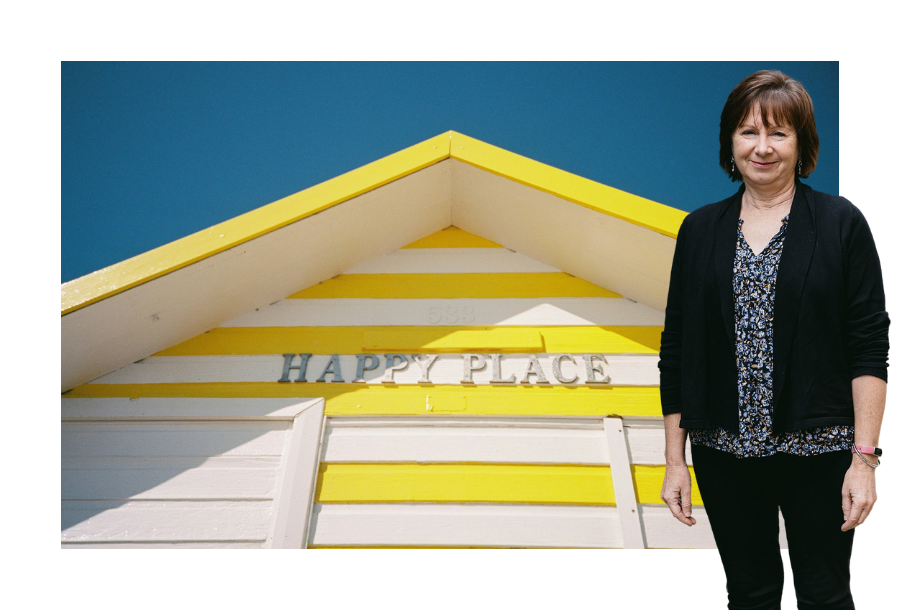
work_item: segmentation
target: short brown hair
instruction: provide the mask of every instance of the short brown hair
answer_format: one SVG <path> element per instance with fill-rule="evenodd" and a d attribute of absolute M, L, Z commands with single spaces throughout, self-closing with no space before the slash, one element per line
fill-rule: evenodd
<path fill-rule="evenodd" d="M 799 152 L 803 167 L 799 177 L 806 178 L 814 171 L 818 155 L 819 141 L 815 124 L 812 100 L 801 83 L 776 70 L 762 70 L 748 76 L 733 89 L 726 102 L 720 117 L 720 165 L 733 181 L 742 181 L 743 177 L 733 163 L 732 134 L 749 115 L 755 104 L 759 104 L 763 124 L 768 128 L 770 117 L 780 124 L 789 126 L 796 131 Z"/>

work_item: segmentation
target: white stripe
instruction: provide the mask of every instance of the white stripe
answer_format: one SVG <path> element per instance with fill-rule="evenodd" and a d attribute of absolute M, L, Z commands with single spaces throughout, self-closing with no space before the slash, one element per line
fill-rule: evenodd
<path fill-rule="evenodd" d="M 666 506 L 641 505 L 640 510 L 642 516 L 647 542 L 647 548 L 686 548 L 709 549 L 717 548 L 705 508 L 701 506 L 692 507 L 692 517 L 696 519 L 696 525 L 688 526 L 677 520 Z M 787 549 L 787 542 L 783 517 L 779 511 L 779 544 L 782 549 Z"/>
<path fill-rule="evenodd" d="M 667 506 L 641 505 L 640 510 L 648 548 L 716 548 L 715 542 L 705 510 L 699 506 L 692 508 L 692 516 L 698 521 L 694 526 L 688 526 L 677 520 Z"/>
<path fill-rule="evenodd" d="M 93 458 L 123 456 L 138 457 L 163 457 L 176 456 L 185 457 L 236 456 L 281 456 L 290 423 L 279 421 L 269 422 L 204 422 L 182 423 L 62 423 L 61 454 L 63 458 Z"/>
<path fill-rule="evenodd" d="M 603 420 L 587 418 L 524 418 L 520 417 L 478 418 L 429 416 L 423 417 L 389 418 L 328 417 L 324 462 L 377 462 L 382 461 L 463 462 L 467 461 L 541 463 L 608 464 L 609 458 Z M 638 465 L 665 465 L 665 436 L 662 418 L 623 418 L 623 425 L 630 463 Z M 685 449 L 687 464 L 692 465 L 689 441 Z"/>
<path fill-rule="evenodd" d="M 91 459 L 81 458 L 62 460 L 62 499 L 94 500 L 115 499 L 176 500 L 273 499 L 277 475 L 281 461 L 280 457 L 256 457 L 236 456 L 232 457 L 195 458 L 168 457 L 164 458 L 133 458 L 115 457 Z"/>
<path fill-rule="evenodd" d="M 603 417 L 566 416 L 479 416 L 436 415 L 423 416 L 358 416 L 337 415 L 328 417 L 327 424 L 330 428 L 345 428 L 408 427 L 426 428 L 430 427 L 453 428 L 457 427 L 468 428 L 575 429 L 603 429 Z M 645 420 L 662 418 L 643 418 L 633 417 L 625 420 L 638 421 L 643 425 Z"/>
<path fill-rule="evenodd" d="M 276 382 L 282 377 L 285 359 L 282 355 L 258 356 L 197 356 L 151 357 L 99 378 L 90 383 L 108 384 L 152 383 Z M 609 385 L 659 386 L 658 355 L 631 355 L 611 354 L 605 356 L 608 364 L 602 364 L 603 372 L 610 378 Z M 560 361 L 560 370 L 564 379 L 577 378 L 573 384 L 562 384 L 553 374 L 552 361 L 559 354 L 536 354 L 537 361 L 549 385 L 584 385 L 587 378 L 587 369 L 583 355 L 573 354 L 574 361 L 564 359 Z M 461 354 L 439 354 L 429 369 L 429 379 L 432 384 L 445 385 L 460 385 L 463 378 L 463 360 Z M 516 384 L 521 385 L 529 366 L 529 354 L 503 354 L 500 360 L 501 379 L 509 379 L 514 375 Z M 393 369 L 394 384 L 417 385 L 422 378 L 422 368 L 407 354 L 407 366 L 402 370 Z M 313 355 L 308 360 L 306 382 L 316 382 L 329 365 L 331 355 Z M 359 361 L 356 355 L 339 355 L 339 367 L 344 383 L 351 383 L 355 378 Z M 386 384 L 385 354 L 371 354 L 378 358 L 378 368 L 364 372 L 364 384 Z M 493 377 L 491 354 L 484 354 L 484 369 L 472 371 L 472 382 L 477 385 L 489 385 Z M 533 374 L 528 377 L 530 385 L 539 385 L 537 376 Z M 289 379 L 298 379 L 299 371 L 292 370 Z M 329 372 L 324 380 L 331 383 L 334 376 Z M 596 381 L 604 378 L 597 371 L 594 375 Z M 293 364 L 298 365 L 300 356 L 294 358 Z M 594 365 L 601 365 L 600 361 L 595 359 Z"/>
<path fill-rule="evenodd" d="M 560 270 L 505 248 L 427 248 L 425 249 L 400 249 L 347 270 L 344 274 L 411 273 L 457 273 L 558 272 Z"/>
<path fill-rule="evenodd" d="M 364 326 L 555 326 L 663 326 L 664 313 L 624 298 L 588 297 L 542 297 L 536 298 L 389 299 L 340 298 L 328 299 L 285 299 L 226 322 L 221 327 Z"/>
<path fill-rule="evenodd" d="M 254 404 L 251 399 L 223 400 L 231 409 L 214 406 L 217 401 L 190 399 L 149 399 L 139 405 L 124 404 L 122 399 L 72 399 L 70 408 L 63 400 L 63 411 L 82 416 L 83 422 L 71 417 L 62 423 L 62 543 L 180 543 L 268 541 L 270 546 L 305 546 L 308 519 L 316 478 L 325 401 L 318 399 L 298 406 L 283 400 L 267 400 Z M 211 418 L 216 412 L 258 419 L 234 421 L 140 421 L 147 418 L 173 417 L 181 403 L 187 416 Z M 317 428 L 306 434 L 310 417 Z M 297 537 L 290 531 L 295 524 L 300 524 Z M 122 419 L 109 421 L 118 409 Z M 290 422 L 283 420 L 293 414 Z"/>
<path fill-rule="evenodd" d="M 62 543 L 61 547 L 65 549 L 84 549 L 88 548 L 113 549 L 149 548 L 172 549 L 258 549 L 263 548 L 264 543 L 260 541 L 252 542 L 220 542 L 145 542 L 141 543 L 127 542 L 91 542 L 87 543 L 67 542 Z"/>
<path fill-rule="evenodd" d="M 567 464 L 609 464 L 609 454 L 606 439 L 601 425 L 560 428 L 515 427 L 515 422 L 509 422 L 506 427 L 485 427 L 471 422 L 468 426 L 440 427 L 423 423 L 419 425 L 393 426 L 327 427 L 322 462 L 461 462 Z"/>
<path fill-rule="evenodd" d="M 317 504 L 315 508 L 311 543 L 319 545 L 411 545 L 553 547 L 622 548 L 622 539 L 616 507 L 465 504 Z"/>
<path fill-rule="evenodd" d="M 666 463 L 665 456 L 665 434 L 663 421 L 660 417 L 658 422 L 644 424 L 633 427 L 626 425 L 625 432 L 629 447 L 632 464 L 645 465 L 662 465 Z M 690 442 L 686 440 L 685 455 L 688 465 L 692 465 L 692 458 L 690 450 Z"/>
<path fill-rule="evenodd" d="M 277 420 L 291 422 L 297 414 L 319 398 L 189 398 L 185 397 L 171 398 L 146 397 L 141 398 L 62 398 L 61 403 L 62 420 L 71 422 L 95 419 L 133 421 L 144 420 L 252 420 L 273 421 Z"/>
<path fill-rule="evenodd" d="M 264 541 L 272 510 L 272 501 L 217 502 L 213 501 L 188 501 L 166 502 L 144 501 L 119 502 L 111 501 L 62 501 L 62 542 L 160 541 Z"/>

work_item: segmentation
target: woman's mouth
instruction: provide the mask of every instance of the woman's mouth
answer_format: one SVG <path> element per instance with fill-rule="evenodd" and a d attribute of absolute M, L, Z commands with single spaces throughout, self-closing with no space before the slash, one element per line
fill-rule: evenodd
<path fill-rule="evenodd" d="M 772 166 L 776 163 L 774 162 L 769 162 L 767 163 L 759 162 L 751 160 L 751 163 L 756 167 L 763 168 L 767 168 Z"/>

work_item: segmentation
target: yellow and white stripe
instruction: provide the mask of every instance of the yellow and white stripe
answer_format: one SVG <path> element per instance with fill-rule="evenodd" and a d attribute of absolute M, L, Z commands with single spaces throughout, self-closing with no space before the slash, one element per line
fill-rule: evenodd
<path fill-rule="evenodd" d="M 516 252 L 660 310 L 664 309 L 669 267 L 678 227 L 685 213 L 550 167 L 456 133 L 448 132 L 274 203 L 71 282 L 62 285 L 62 388 L 63 392 L 253 310 L 342 273 L 349 278 L 366 274 L 347 274 L 348 270 L 412 244 L 418 249 L 445 247 L 440 238 L 422 238 L 452 223 L 482 237 L 471 237 L 456 246 L 472 249 L 492 248 L 499 243 Z M 494 296 L 539 296 L 527 292 Z M 435 292 L 422 297 L 453 297 Z M 367 298 L 386 298 L 371 292 Z"/>
<path fill-rule="evenodd" d="M 91 384 L 197 383 L 237 383 L 278 381 L 282 376 L 285 358 L 281 356 L 193 356 L 189 357 L 152 357 L 99 378 Z M 603 371 L 610 377 L 609 386 L 659 386 L 657 355 L 607 355 Z M 573 383 L 562 383 L 552 374 L 553 361 L 562 354 L 536 354 L 535 358 L 546 378 L 546 383 L 539 382 L 535 375 L 524 376 L 529 368 L 531 354 L 505 354 L 500 361 L 502 377 L 520 384 L 564 385 L 574 387 Z M 388 383 L 390 377 L 396 385 L 419 385 L 423 376 L 422 366 L 410 357 L 402 370 L 390 369 L 391 375 L 386 374 L 387 362 L 383 354 L 378 357 L 378 368 L 364 372 L 363 380 L 358 382 L 371 385 Z M 459 385 L 463 375 L 463 357 L 455 354 L 436 355 L 428 370 L 430 385 Z M 563 379 L 576 379 L 575 383 L 584 384 L 586 377 L 585 357 L 581 354 L 566 354 L 570 359 L 560 359 L 559 364 Z M 359 360 L 356 355 L 338 355 L 339 368 L 343 381 L 337 382 L 330 371 L 326 377 L 326 383 L 353 383 L 356 375 Z M 320 379 L 326 368 L 333 365 L 331 355 L 316 355 L 308 359 L 306 377 L 308 383 Z M 486 359 L 484 369 L 471 371 L 473 384 L 490 384 L 493 376 L 491 356 L 481 356 Z M 298 373 L 291 371 L 290 378 L 295 380 Z M 293 365 L 297 364 L 300 358 L 294 358 Z"/>
<path fill-rule="evenodd" d="M 658 420 L 634 420 L 623 425 L 619 419 L 487 419 L 433 418 L 327 418 L 310 538 L 310 546 L 474 546 L 590 547 L 711 548 L 714 544 L 696 486 L 693 499 L 698 526 L 686 528 L 671 517 L 659 518 L 667 508 L 661 504 L 659 475 L 664 458 L 659 442 L 664 432 Z M 617 467 L 624 467 L 627 478 L 619 483 L 613 475 Z M 622 434 L 624 442 L 615 444 L 615 434 Z M 623 515 L 622 505 L 634 507 Z"/>
<path fill-rule="evenodd" d="M 309 522 L 309 546 L 438 546 L 599 547 L 646 546 L 652 548 L 712 546 L 700 498 L 695 494 L 697 526 L 689 529 L 678 524 L 658 501 L 662 429 L 659 419 L 576 418 L 478 418 L 430 416 L 397 418 L 326 417 L 320 455 L 307 468 L 319 475 L 308 493 L 314 503 Z M 285 521 L 285 482 L 303 479 L 304 471 L 292 468 L 291 455 L 298 433 L 296 419 L 307 403 L 284 399 L 139 398 L 70 398 L 63 404 L 63 543 L 68 546 L 271 546 L 278 521 Z M 637 510 L 623 514 L 622 506 L 631 504 Z M 625 467 L 625 481 L 616 477 Z"/>
<path fill-rule="evenodd" d="M 658 497 L 663 463 L 657 368 L 661 313 L 453 227 L 313 286 L 66 393 L 80 400 L 167 400 L 186 405 L 217 398 L 259 400 L 324 398 L 325 434 L 316 477 L 309 540 L 311 546 L 413 546 L 708 547 L 713 543 L 707 527 L 677 529 L 674 518 L 662 519 Z M 491 370 L 475 371 L 472 385 L 459 385 L 459 353 L 503 353 L 504 378 L 535 354 L 550 384 L 489 385 Z M 605 353 L 612 383 L 601 387 L 560 385 L 551 373 L 551 358 L 561 353 Z M 395 385 L 384 382 L 383 353 L 440 353 L 431 373 L 431 384 L 421 384 L 418 365 L 394 373 Z M 128 495 L 128 489 L 103 491 L 119 500 L 167 502 L 171 488 L 200 475 L 181 473 L 156 487 Z M 284 362 L 282 353 L 312 353 L 306 383 L 278 383 Z M 359 353 L 382 354 L 380 369 L 368 372 L 364 383 L 352 383 Z M 345 383 L 315 382 L 329 355 L 338 353 Z M 259 531 L 245 532 L 235 543 L 261 543 L 261 523 L 274 521 L 271 512 L 250 519 Z M 73 487 L 88 491 L 98 484 L 94 475 L 71 478 Z M 69 540 L 104 539 L 77 528 L 68 529 Z M 240 484 L 240 468 L 224 476 L 219 487 Z M 256 503 L 274 500 L 258 489 Z M 175 520 L 193 528 L 187 515 Z M 698 496 L 696 516 L 704 523 Z M 633 419 L 606 419 L 611 414 Z"/>
<path fill-rule="evenodd" d="M 660 312 L 505 249 L 499 245 L 451 226 L 368 264 L 368 272 L 341 275 L 228 322 L 212 330 L 68 392 L 67 396 L 324 397 L 328 415 L 426 415 L 444 413 L 483 415 L 603 415 L 609 413 L 643 416 L 658 414 L 658 377 L 655 366 L 659 346 Z M 502 353 L 509 366 L 522 365 L 528 354 L 537 354 L 551 387 L 487 387 L 477 384 L 489 371 L 475 371 L 475 386 L 461 387 L 451 364 L 454 355 L 469 352 Z M 311 365 L 306 384 L 279 384 L 284 353 L 314 353 L 313 360 L 339 353 L 345 380 L 353 380 L 357 353 L 382 353 L 381 369 L 367 373 L 366 384 L 314 383 L 320 373 Z M 603 353 L 620 372 L 608 387 L 560 387 L 550 372 L 550 358 L 559 353 Z M 407 387 L 420 379 L 414 364 L 395 374 L 397 388 L 381 388 L 385 353 L 440 353 L 431 386 Z M 486 264 L 505 263 L 485 273 Z"/>

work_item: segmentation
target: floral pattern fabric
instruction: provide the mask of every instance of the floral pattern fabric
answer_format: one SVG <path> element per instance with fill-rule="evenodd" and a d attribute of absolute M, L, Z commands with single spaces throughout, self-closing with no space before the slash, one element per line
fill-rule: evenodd
<path fill-rule="evenodd" d="M 850 450 L 854 437 L 854 426 L 831 426 L 774 434 L 772 420 L 773 372 L 773 322 L 776 279 L 789 216 L 782 218 L 782 227 L 758 256 L 754 254 L 742 234 L 743 219 L 739 219 L 736 250 L 733 268 L 733 289 L 735 308 L 735 335 L 739 398 L 739 434 L 734 434 L 722 428 L 691 430 L 691 442 L 734 454 L 738 457 L 763 456 L 774 455 L 778 451 L 798 455 L 810 455 L 839 450 Z"/>

